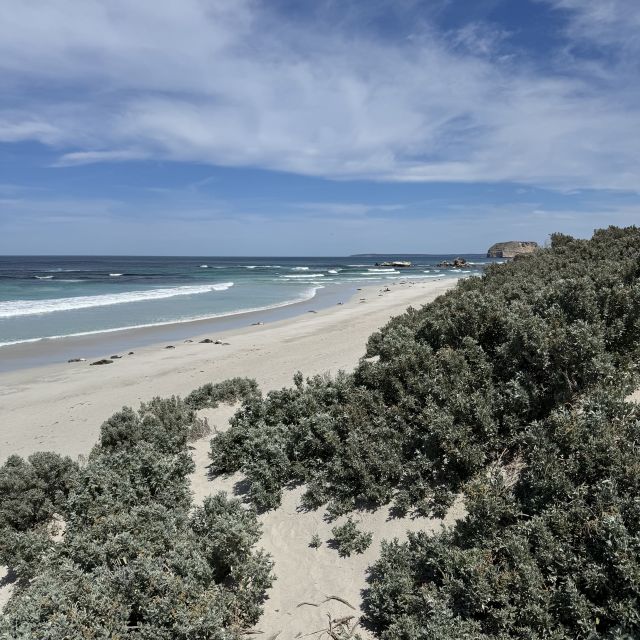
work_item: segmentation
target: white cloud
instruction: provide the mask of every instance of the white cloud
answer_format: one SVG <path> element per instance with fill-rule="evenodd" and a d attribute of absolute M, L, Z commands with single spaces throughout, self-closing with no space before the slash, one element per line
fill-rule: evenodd
<path fill-rule="evenodd" d="M 316 176 L 403 181 L 513 181 L 564 188 L 596 187 L 637 189 L 640 166 L 640 98 L 629 77 L 615 68 L 602 86 L 603 69 L 572 66 L 542 73 L 533 66 L 492 54 L 503 34 L 472 25 L 454 37 L 421 27 L 410 37 L 391 42 L 341 28 L 315 30 L 312 23 L 290 22 L 270 12 L 270 3 L 245 0 L 184 0 L 180 3 L 114 0 L 6 0 L 0 7 L 0 79 L 5 90 L 0 116 L 0 140 L 35 139 L 61 149 L 60 165 L 147 158 L 266 168 Z M 624 19 L 622 8 L 631 8 L 633 21 L 639 15 L 632 0 L 604 0 L 600 3 L 571 0 L 547 0 L 573 16 L 569 38 L 596 37 L 612 46 L 631 46 L 636 30 L 625 27 L 617 43 L 612 35 Z"/>

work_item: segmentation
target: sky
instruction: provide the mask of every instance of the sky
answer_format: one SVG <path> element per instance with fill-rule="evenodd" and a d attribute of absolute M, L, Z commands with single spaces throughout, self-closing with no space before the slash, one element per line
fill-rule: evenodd
<path fill-rule="evenodd" d="M 0 5 L 0 254 L 265 255 L 343 255 L 366 252 L 411 253 L 484 252 L 493 242 L 514 239 L 544 242 L 555 230 L 586 238 L 597 228 L 640 223 L 640 2 L 634 0 L 28 0 L 4 0 Z"/>

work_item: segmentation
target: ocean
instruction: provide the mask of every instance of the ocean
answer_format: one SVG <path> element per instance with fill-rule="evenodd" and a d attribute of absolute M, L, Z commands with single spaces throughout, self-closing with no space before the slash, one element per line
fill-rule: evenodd
<path fill-rule="evenodd" d="M 313 299 L 320 291 L 349 293 L 366 284 L 389 284 L 396 281 L 443 278 L 458 278 L 481 273 L 484 266 L 494 261 L 478 255 L 465 255 L 469 265 L 462 269 L 439 268 L 437 263 L 457 257 L 452 255 L 416 256 L 395 254 L 390 256 L 361 257 L 164 257 L 0 256 L 0 346 L 72 336 L 99 334 L 133 328 L 159 326 L 208 318 L 219 318 L 247 311 L 274 309 Z M 386 260 L 410 260 L 413 266 L 401 269 L 375 267 L 375 263 Z"/>

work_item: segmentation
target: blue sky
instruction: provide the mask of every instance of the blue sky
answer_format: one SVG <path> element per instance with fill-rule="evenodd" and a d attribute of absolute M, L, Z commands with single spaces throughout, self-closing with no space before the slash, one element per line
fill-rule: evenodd
<path fill-rule="evenodd" d="M 635 0 L 234 0 L 82 0 L 4 0 L 0 12 L 0 253 L 31 253 L 337 255 L 360 252 L 482 252 L 497 239 L 544 239 L 555 230 L 586 238 L 595 227 L 640 223 L 640 4 Z"/>

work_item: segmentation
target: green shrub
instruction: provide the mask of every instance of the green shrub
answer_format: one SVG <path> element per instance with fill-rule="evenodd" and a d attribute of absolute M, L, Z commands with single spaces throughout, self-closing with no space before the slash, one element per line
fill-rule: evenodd
<path fill-rule="evenodd" d="M 373 536 L 371 532 L 363 532 L 359 531 L 356 524 L 350 516 L 344 524 L 332 528 L 333 544 L 337 549 L 341 557 L 348 557 L 353 553 L 361 554 L 370 546 Z"/>
<path fill-rule="evenodd" d="M 20 584 L 6 606 L 0 625 L 0 637 L 60 639 L 73 638 L 113 638 L 135 633 L 136 637 L 148 639 L 228 639 L 258 621 L 265 592 L 273 580 L 271 559 L 255 547 L 261 532 L 254 513 L 222 495 L 211 497 L 193 511 L 188 478 L 194 467 L 187 449 L 187 436 L 194 422 L 194 409 L 177 398 L 143 403 L 138 413 L 126 408 L 103 424 L 100 445 L 94 448 L 85 466 L 68 479 L 57 459 L 37 457 L 30 465 L 12 457 L 0 475 L 12 490 L 12 502 L 2 498 L 3 513 L 11 514 L 11 506 L 20 504 L 21 495 L 32 508 L 19 512 L 12 522 L 28 529 L 23 532 L 13 528 L 6 547 L 18 558 L 11 564 L 27 568 L 29 580 Z M 45 527 L 57 501 L 64 502 L 58 512 L 65 514 L 65 531 L 62 540 L 52 540 Z M 57 481 L 48 488 L 53 498 L 36 481 L 40 475 Z"/>

